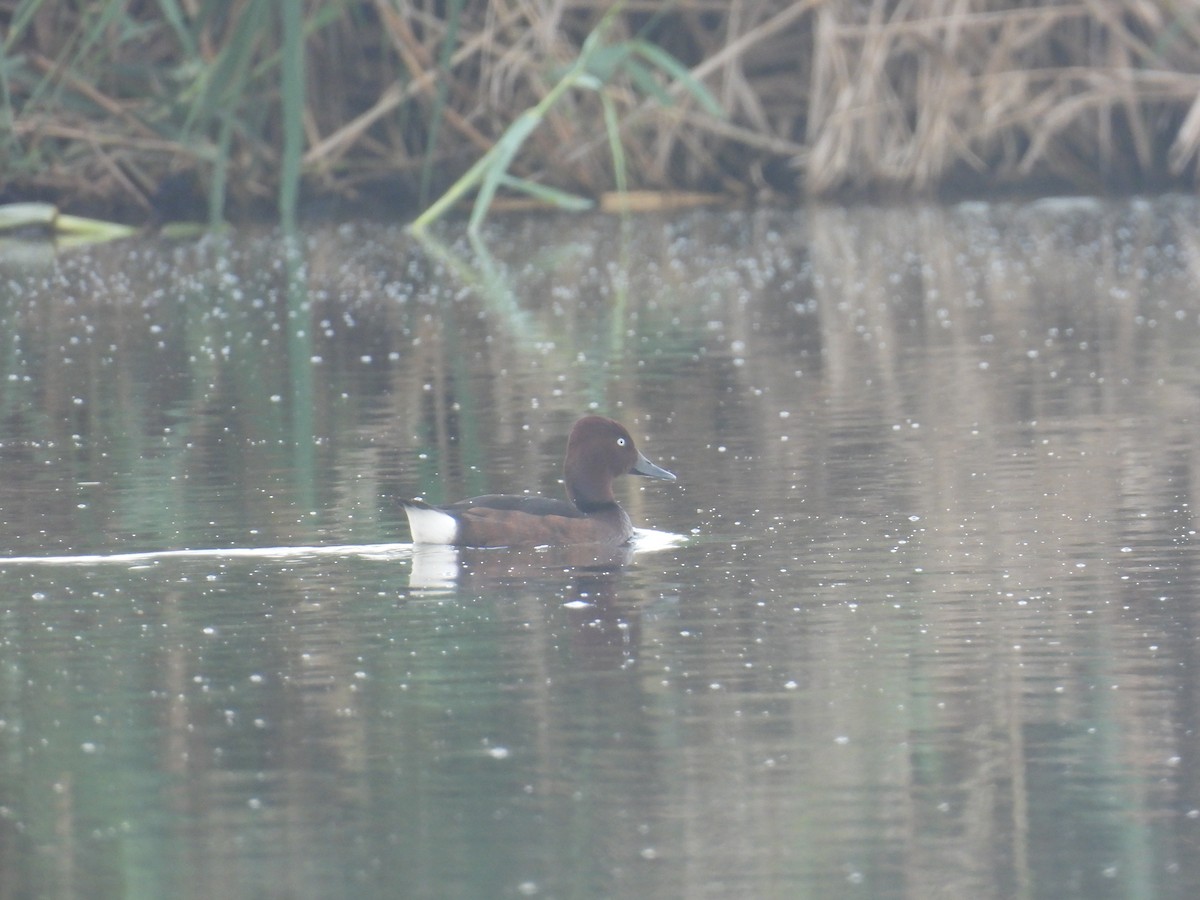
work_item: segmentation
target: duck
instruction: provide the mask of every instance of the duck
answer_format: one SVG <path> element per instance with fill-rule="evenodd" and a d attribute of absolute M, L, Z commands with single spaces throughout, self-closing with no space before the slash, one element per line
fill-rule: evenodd
<path fill-rule="evenodd" d="M 419 499 L 401 499 L 415 544 L 435 544 L 468 547 L 504 547 L 587 544 L 617 546 L 629 544 L 634 532 L 630 518 L 613 495 L 613 479 L 627 474 L 674 482 L 677 476 L 651 462 L 638 450 L 628 430 L 614 419 L 588 414 L 574 423 L 568 438 L 564 464 L 564 477 L 567 500 L 525 495 L 488 494 L 437 507 Z"/>

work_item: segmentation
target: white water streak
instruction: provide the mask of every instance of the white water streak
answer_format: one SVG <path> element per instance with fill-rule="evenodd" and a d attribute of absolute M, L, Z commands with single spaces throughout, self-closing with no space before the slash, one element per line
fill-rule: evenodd
<path fill-rule="evenodd" d="M 413 545 L 406 543 L 387 544 L 278 547 L 254 548 L 204 548 L 106 554 L 10 557 L 0 557 L 0 567 L 19 565 L 87 565 L 153 563 L 174 559 L 229 559 L 240 558 L 263 559 L 280 559 L 325 556 L 349 556 L 385 560 L 410 557 Z"/>

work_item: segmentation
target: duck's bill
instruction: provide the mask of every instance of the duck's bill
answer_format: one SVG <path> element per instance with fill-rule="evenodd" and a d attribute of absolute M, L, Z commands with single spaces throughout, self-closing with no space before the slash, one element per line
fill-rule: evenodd
<path fill-rule="evenodd" d="M 630 470 L 631 474 L 664 480 L 671 481 L 676 481 L 676 475 L 658 466 L 651 462 L 639 453 L 638 458 L 634 465 Z"/>

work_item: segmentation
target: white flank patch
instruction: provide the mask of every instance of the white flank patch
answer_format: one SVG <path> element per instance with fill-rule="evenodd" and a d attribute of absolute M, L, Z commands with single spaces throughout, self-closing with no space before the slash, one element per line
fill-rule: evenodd
<path fill-rule="evenodd" d="M 437 509 L 414 506 L 409 505 L 405 507 L 414 543 L 435 544 L 454 544 L 458 533 L 458 523 L 452 516 Z"/>

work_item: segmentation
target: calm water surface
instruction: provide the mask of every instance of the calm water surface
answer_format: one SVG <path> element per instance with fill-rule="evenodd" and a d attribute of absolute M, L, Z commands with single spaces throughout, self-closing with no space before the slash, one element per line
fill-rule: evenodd
<path fill-rule="evenodd" d="M 1200 480 L 1200 205 L 1187 198 L 689 215 L 661 219 L 514 219 L 496 223 L 478 247 L 450 232 L 423 246 L 389 224 L 315 228 L 291 251 L 272 233 L 246 232 L 196 245 L 148 241 L 46 256 L 0 247 L 0 896 L 11 897 L 1081 897 L 1191 898 L 1200 893 L 1200 575 L 1193 493 Z M 559 467 L 570 422 L 593 408 L 627 423 L 647 456 L 679 474 L 679 483 L 618 484 L 634 522 L 685 537 L 684 543 L 605 557 L 564 551 L 413 551 L 396 496 L 448 499 L 489 491 L 561 493 Z"/>

